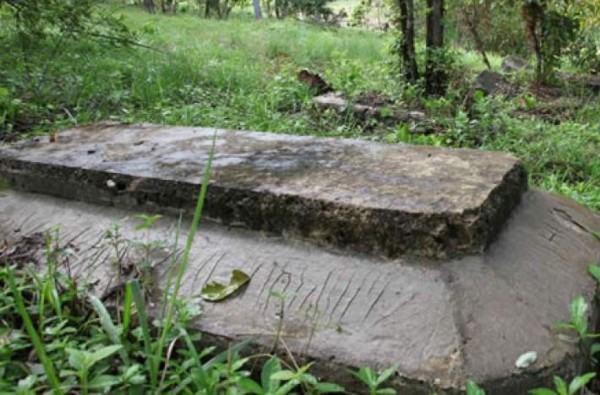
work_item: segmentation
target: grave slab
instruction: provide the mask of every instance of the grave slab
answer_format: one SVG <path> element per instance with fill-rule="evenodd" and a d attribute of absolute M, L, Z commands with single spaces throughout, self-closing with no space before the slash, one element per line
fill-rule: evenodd
<path fill-rule="evenodd" d="M 55 139 L 43 138 L 0 149 L 0 172 L 15 188 L 95 203 L 152 210 L 193 210 L 204 167 L 211 150 L 213 136 L 217 135 L 212 177 L 206 204 L 206 214 L 224 225 L 242 227 L 315 243 L 393 258 L 406 255 L 436 258 L 463 256 L 483 251 L 495 237 L 527 187 L 525 171 L 517 159 L 505 153 L 443 149 L 425 146 L 391 145 L 349 140 L 276 135 L 267 133 L 231 131 L 200 128 L 144 125 L 101 124 L 74 128 L 60 133 Z"/>
<path fill-rule="evenodd" d="M 600 228 L 600 216 L 568 200 L 533 189 L 526 192 L 496 240 L 481 254 L 440 261 L 406 256 L 392 260 L 317 247 L 313 244 L 203 221 L 193 247 L 183 289 L 185 296 L 197 296 L 206 282 L 227 280 L 232 269 L 241 269 L 253 277 L 242 292 L 221 303 L 202 303 L 203 314 L 196 325 L 210 341 L 222 345 L 248 338 L 268 350 L 274 344 L 281 310 L 281 300 L 271 296 L 273 290 L 284 293 L 284 315 L 281 337 L 296 356 L 318 361 L 315 373 L 325 379 L 345 384 L 350 394 L 363 392 L 344 370 L 367 365 L 379 369 L 397 365 L 399 370 L 390 383 L 401 394 L 458 394 L 469 379 L 479 382 L 491 395 L 523 394 L 532 387 L 551 384 L 552 374 L 570 375 L 584 357 L 578 354 L 574 342 L 565 342 L 554 328 L 555 322 L 569 320 L 568 305 L 578 294 L 592 302 L 596 285 L 585 270 L 590 262 L 600 262 L 600 243 L 592 233 Z M 104 232 L 116 221 L 123 221 L 122 237 L 174 240 L 178 220 L 167 216 L 158 220 L 151 230 L 140 233 L 134 230 L 136 212 L 14 191 L 0 191 L 0 238 L 10 245 L 21 238 L 60 225 L 61 240 L 72 249 L 71 271 L 82 280 L 95 284 L 95 291 L 101 294 L 114 284 L 116 275 L 110 248 L 103 239 Z M 151 257 L 158 263 L 156 276 L 161 286 L 168 260 L 167 252 L 157 251 Z M 528 369 L 516 369 L 515 360 L 527 351 L 537 351 L 538 359 Z M 592 324 L 598 312 L 594 305 L 590 314 Z"/>

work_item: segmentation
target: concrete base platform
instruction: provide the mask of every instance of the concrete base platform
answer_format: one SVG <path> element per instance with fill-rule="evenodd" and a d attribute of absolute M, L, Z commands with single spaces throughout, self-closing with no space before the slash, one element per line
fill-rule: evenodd
<path fill-rule="evenodd" d="M 204 314 L 197 326 L 215 339 L 240 339 L 255 336 L 257 344 L 272 345 L 279 321 L 280 301 L 270 296 L 273 290 L 285 293 L 282 337 L 296 355 L 305 355 L 317 361 L 318 375 L 342 382 L 351 390 L 354 386 L 344 368 L 365 366 L 384 368 L 398 364 L 398 374 L 392 381 L 401 394 L 457 393 L 468 378 L 482 384 L 490 394 L 521 394 L 533 386 L 547 384 L 554 372 L 570 373 L 580 358 L 574 346 L 560 339 L 553 327 L 557 321 L 569 320 L 568 305 L 579 294 L 592 301 L 597 286 L 585 271 L 588 263 L 600 261 L 600 243 L 590 231 L 600 229 L 600 216 L 562 198 L 534 190 L 525 193 L 497 239 L 484 254 L 440 262 L 414 258 L 388 260 L 367 256 L 348 255 L 340 250 L 327 250 L 313 245 L 203 222 L 193 248 L 183 293 L 196 296 L 207 281 L 226 280 L 233 269 L 242 269 L 253 277 L 243 292 L 221 303 L 203 304 Z M 97 292 L 103 292 L 115 270 L 110 263 L 110 251 L 101 238 L 112 222 L 131 216 L 134 212 L 12 191 L 0 191 L 0 238 L 10 240 L 57 225 L 61 226 L 62 240 L 71 242 L 75 253 L 71 270 L 84 280 L 99 280 Z M 149 235 L 154 239 L 174 240 L 176 220 L 165 217 L 159 220 Z M 525 371 L 515 368 L 515 360 L 526 351 L 536 351 L 539 359 Z M 125 221 L 122 234 L 127 238 L 141 238 L 140 233 L 133 231 L 134 221 Z"/>

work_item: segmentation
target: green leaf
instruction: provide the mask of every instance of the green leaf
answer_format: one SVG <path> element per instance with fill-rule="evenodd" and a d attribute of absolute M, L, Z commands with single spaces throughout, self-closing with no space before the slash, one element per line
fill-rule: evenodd
<path fill-rule="evenodd" d="M 329 393 L 344 393 L 345 391 L 344 387 L 341 386 L 333 383 L 317 383 L 314 387 L 314 388 L 317 392 L 322 394 Z"/>
<path fill-rule="evenodd" d="M 92 353 L 89 357 L 89 367 L 93 366 L 93 365 L 102 360 L 110 356 L 116 352 L 122 349 L 122 345 L 113 345 L 109 346 L 106 346 Z"/>
<path fill-rule="evenodd" d="M 118 376 L 108 375 L 98 375 L 91 380 L 88 384 L 89 388 L 101 389 L 107 389 L 112 386 L 116 385 L 120 383 L 120 379 Z"/>
<path fill-rule="evenodd" d="M 146 229 L 152 226 L 154 222 L 161 218 L 163 216 L 161 215 L 154 215 L 150 216 L 145 214 L 138 214 L 140 215 L 136 215 L 136 218 L 142 219 L 143 221 L 142 223 L 135 226 L 134 230 L 138 231 L 141 230 Z"/>
<path fill-rule="evenodd" d="M 580 336 L 584 336 L 587 331 L 587 313 L 589 306 L 583 297 L 584 296 L 579 296 L 570 304 L 571 321 L 575 326 L 577 331 Z"/>
<path fill-rule="evenodd" d="M 576 328 L 574 324 L 563 322 L 559 322 L 554 325 L 554 326 L 556 329 L 567 330 L 575 330 Z"/>
<path fill-rule="evenodd" d="M 597 282 L 600 283 L 600 266 L 596 264 L 591 264 L 589 265 L 588 266 L 588 271 Z"/>
<path fill-rule="evenodd" d="M 371 368 L 365 367 L 361 367 L 358 371 L 354 371 L 350 370 L 349 372 L 354 376 L 361 380 L 364 383 L 370 388 L 375 386 L 375 373 Z"/>
<path fill-rule="evenodd" d="M 318 381 L 314 375 L 306 373 L 303 373 L 300 378 L 303 383 L 308 384 L 313 386 L 317 384 L 318 382 Z"/>
<path fill-rule="evenodd" d="M 25 378 L 18 381 L 18 387 L 17 387 L 19 391 L 24 391 L 31 390 L 33 386 L 37 381 L 37 377 L 35 375 L 31 374 Z"/>
<path fill-rule="evenodd" d="M 391 388 L 385 388 L 383 389 L 378 389 L 375 393 L 378 395 L 396 395 L 397 391 Z"/>
<path fill-rule="evenodd" d="M 396 372 L 397 368 L 397 366 L 393 366 L 385 370 L 381 373 L 377 379 L 377 385 L 379 385 L 381 384 L 390 378 L 390 376 Z"/>
<path fill-rule="evenodd" d="M 222 301 L 233 294 L 247 284 L 251 278 L 247 274 L 242 271 L 235 269 L 232 273 L 230 281 L 228 285 L 224 285 L 216 282 L 212 282 L 205 285 L 201 292 L 201 297 L 206 300 L 213 302 Z"/>
<path fill-rule="evenodd" d="M 7 273 L 9 285 L 15 301 L 16 308 L 22 320 L 28 335 L 34 347 L 35 351 L 43 366 L 46 375 L 53 389 L 56 394 L 64 394 L 60 386 L 52 360 L 48 356 L 45 351 L 44 345 L 41 340 L 39 335 L 26 309 L 21 290 L 17 287 L 13 271 L 10 268 Z"/>
<path fill-rule="evenodd" d="M 249 378 L 242 378 L 239 382 L 240 387 L 247 393 L 260 395 L 265 394 L 265 392 L 261 386 L 253 380 Z"/>
<path fill-rule="evenodd" d="M 248 362 L 249 358 L 241 358 L 236 360 L 235 360 L 231 363 L 230 370 L 232 371 L 236 371 L 240 369 Z"/>
<path fill-rule="evenodd" d="M 556 392 L 550 389 L 543 388 L 539 388 L 537 389 L 529 390 L 528 393 L 530 395 L 558 395 Z"/>
<path fill-rule="evenodd" d="M 555 387 L 559 395 L 566 395 L 568 394 L 566 382 L 561 378 L 555 375 L 553 379 Z"/>
<path fill-rule="evenodd" d="M 596 353 L 600 352 L 600 343 L 595 343 L 591 346 L 590 351 L 590 356 L 594 356 Z"/>
<path fill-rule="evenodd" d="M 285 395 L 290 393 L 294 388 L 300 384 L 299 380 L 295 379 L 292 379 L 286 383 L 280 388 L 275 392 L 275 395 Z"/>
<path fill-rule="evenodd" d="M 570 384 L 569 387 L 568 391 L 568 395 L 573 395 L 582 388 L 593 379 L 596 375 L 596 373 L 588 373 L 583 375 L 575 377 Z"/>
<path fill-rule="evenodd" d="M 87 368 L 87 359 L 88 354 L 84 351 L 77 350 L 75 349 L 67 348 L 66 351 L 69 356 L 68 362 L 74 369 L 78 370 L 82 370 Z"/>
<path fill-rule="evenodd" d="M 263 389 L 267 392 L 273 392 L 279 388 L 280 384 L 278 380 L 272 380 L 272 375 L 277 372 L 281 371 L 281 364 L 279 358 L 274 356 L 267 361 L 263 367 L 261 374 L 261 384 Z"/>
<path fill-rule="evenodd" d="M 271 380 L 275 380 L 288 381 L 293 379 L 296 378 L 297 374 L 296 372 L 289 370 L 283 370 L 273 374 L 271 377 Z"/>
<path fill-rule="evenodd" d="M 466 389 L 467 395 L 485 395 L 485 391 L 481 388 L 474 382 L 472 381 L 468 381 L 466 385 Z"/>
<path fill-rule="evenodd" d="M 94 295 L 90 294 L 88 297 L 93 308 L 96 312 L 100 319 L 100 323 L 102 327 L 110 339 L 115 345 L 122 346 L 120 335 L 118 330 L 113 323 L 109 313 L 104 305 L 100 299 Z M 128 365 L 130 364 L 130 360 L 125 350 L 121 349 L 120 356 L 124 363 Z"/>

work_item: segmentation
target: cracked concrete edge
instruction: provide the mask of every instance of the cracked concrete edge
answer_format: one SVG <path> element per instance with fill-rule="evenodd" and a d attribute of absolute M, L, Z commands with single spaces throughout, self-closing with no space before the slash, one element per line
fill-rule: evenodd
<path fill-rule="evenodd" d="M 378 209 L 360 209 L 317 200 L 307 200 L 295 196 L 263 194 L 248 190 L 215 185 L 209 187 L 205 209 L 206 216 L 226 225 L 239 224 L 250 229 L 310 241 L 322 246 L 329 246 L 393 258 L 400 256 L 418 256 L 442 259 L 482 252 L 492 242 L 527 188 L 527 174 L 519 161 L 504 177 L 504 181 L 492 190 L 482 206 L 471 213 L 453 214 L 430 214 Z M 127 174 L 116 174 L 90 169 L 81 169 L 58 165 L 20 161 L 16 159 L 5 158 L 0 160 L 0 169 L 15 188 L 23 190 L 82 201 L 126 208 L 150 208 L 167 214 L 193 210 L 197 199 L 197 185 L 178 181 L 135 177 Z M 111 180 L 116 184 L 114 189 L 107 188 L 106 181 Z M 465 215 L 471 215 L 476 219 L 471 222 L 465 220 Z M 295 219 L 283 225 L 282 218 Z M 299 206 L 304 213 L 298 218 Z"/>

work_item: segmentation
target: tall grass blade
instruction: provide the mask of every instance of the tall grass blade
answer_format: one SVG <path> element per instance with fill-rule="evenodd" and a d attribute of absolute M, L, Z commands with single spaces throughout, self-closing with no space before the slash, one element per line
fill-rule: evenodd
<path fill-rule="evenodd" d="M 169 266 L 168 275 L 162 302 L 160 320 L 164 320 L 167 304 L 168 306 L 169 293 L 170 291 L 177 262 L 177 251 L 180 237 L 181 233 L 182 215 L 180 215 L 178 221 L 176 233 L 171 255 L 172 258 Z"/>
<path fill-rule="evenodd" d="M 147 366 L 150 376 L 151 385 L 153 389 L 157 388 L 158 380 L 158 363 L 154 363 L 155 356 L 152 351 L 152 340 L 150 336 L 150 331 L 148 319 L 146 313 L 146 308 L 143 295 L 142 294 L 138 280 L 134 279 L 125 286 L 130 290 L 134 300 L 140 323 L 144 345 Z"/>
<path fill-rule="evenodd" d="M 184 328 L 179 328 L 180 334 L 183 338 L 194 360 L 195 365 L 198 370 L 197 375 L 198 375 L 199 383 L 200 388 L 207 388 L 207 379 L 204 367 L 202 365 L 200 360 L 201 358 L 197 351 L 195 346 L 188 333 Z"/>
<path fill-rule="evenodd" d="M 38 357 L 43 365 L 44 371 L 52 387 L 57 394 L 63 394 L 52 362 L 46 353 L 42 342 L 36 330 L 33 325 L 31 318 L 26 310 L 22 295 L 16 285 L 13 270 L 8 270 L 8 278 L 11 291 L 15 299 L 16 307 L 22 319 L 27 332 L 31 340 Z"/>
<path fill-rule="evenodd" d="M 125 290 L 123 305 L 123 326 L 122 339 L 124 339 L 129 330 L 131 323 L 133 296 L 131 289 L 132 288 L 126 285 Z"/>
<path fill-rule="evenodd" d="M 154 361 L 156 371 L 158 371 L 158 361 L 163 352 L 165 343 L 171 327 L 171 323 L 175 310 L 175 304 L 181 284 L 182 279 L 187 267 L 190 252 L 200 220 L 207 191 L 215 149 L 216 137 L 216 131 L 213 137 L 212 145 L 207 164 L 205 168 L 200 191 L 194 215 L 187 238 L 186 243 L 180 263 L 178 267 L 172 294 L 168 306 L 166 318 L 161 329 L 161 335 L 158 342 Z M 171 291 L 166 288 L 165 293 Z"/>

